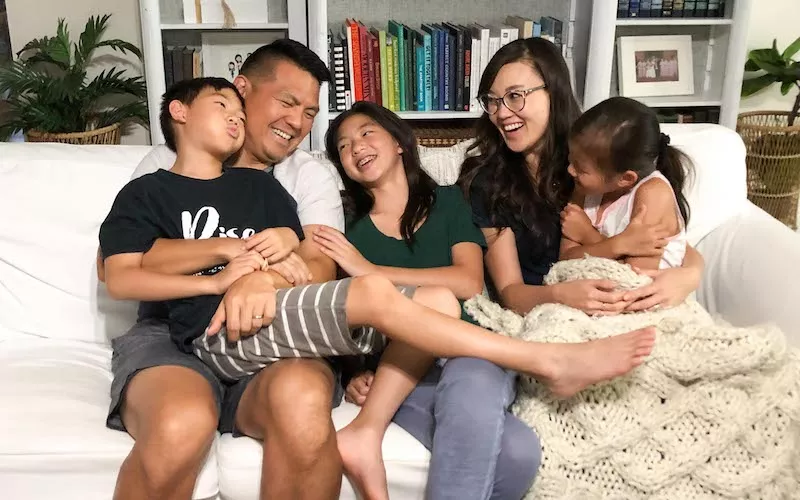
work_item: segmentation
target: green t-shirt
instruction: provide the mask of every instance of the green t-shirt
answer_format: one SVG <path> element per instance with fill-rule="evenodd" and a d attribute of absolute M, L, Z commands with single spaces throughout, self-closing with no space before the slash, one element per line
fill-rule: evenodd
<path fill-rule="evenodd" d="M 427 218 L 415 233 L 415 241 L 411 248 L 403 240 L 385 235 L 376 227 L 368 215 L 354 222 L 348 221 L 346 233 L 347 238 L 362 254 L 366 259 L 374 264 L 382 266 L 408 268 L 429 268 L 453 266 L 452 247 L 461 242 L 473 242 L 486 249 L 485 240 L 481 231 L 473 224 L 471 208 L 466 202 L 460 189 L 454 186 L 436 188 L 436 201 Z M 462 310 L 462 320 L 474 322 L 468 314 Z"/>

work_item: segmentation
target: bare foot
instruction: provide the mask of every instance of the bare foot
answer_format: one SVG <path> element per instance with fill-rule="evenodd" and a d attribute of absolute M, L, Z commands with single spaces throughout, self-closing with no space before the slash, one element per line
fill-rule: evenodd
<path fill-rule="evenodd" d="M 642 363 L 651 352 L 655 341 L 655 328 L 650 327 L 611 337 L 577 344 L 547 344 L 548 348 L 552 348 L 551 357 L 553 364 L 548 376 L 541 379 L 556 397 L 567 398 L 572 396 L 592 384 L 617 377 L 625 374 Z"/>
<path fill-rule="evenodd" d="M 353 483 L 355 487 L 365 500 L 389 500 L 386 474 L 382 454 L 382 444 L 383 434 L 371 428 L 364 426 L 359 426 L 354 422 L 337 432 L 337 442 L 342 461 L 345 474 Z"/>

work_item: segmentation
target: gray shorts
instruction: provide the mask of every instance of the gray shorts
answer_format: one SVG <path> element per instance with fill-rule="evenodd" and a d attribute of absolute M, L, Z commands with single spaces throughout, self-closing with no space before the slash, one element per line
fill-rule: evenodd
<path fill-rule="evenodd" d="M 279 360 L 291 358 L 323 358 L 358 355 L 380 352 L 386 346 L 386 339 L 372 327 L 349 328 L 347 319 L 345 304 L 352 278 L 278 290 L 276 296 L 276 314 L 270 325 L 262 328 L 254 335 L 240 338 L 236 343 L 227 342 L 225 329 L 215 336 L 202 335 L 193 342 L 194 353 L 221 379 L 231 383 L 247 379 L 262 369 Z M 411 299 L 416 287 L 398 286 L 398 290 Z"/>
<path fill-rule="evenodd" d="M 113 340 L 112 370 L 113 378 L 110 394 L 111 400 L 106 424 L 109 428 L 122 431 L 126 430 L 121 418 L 120 409 L 128 384 L 139 371 L 156 366 L 182 366 L 193 370 L 203 376 L 208 382 L 215 397 L 216 405 L 220 419 L 218 428 L 221 433 L 231 432 L 236 436 L 242 435 L 235 429 L 235 417 L 239 402 L 247 386 L 256 374 L 252 374 L 232 382 L 222 380 L 202 361 L 192 354 L 181 351 L 171 339 L 166 322 L 154 319 L 146 319 L 139 322 L 124 335 Z M 332 407 L 338 406 L 343 396 L 340 380 L 340 373 L 335 360 L 328 360 L 333 371 L 335 380 Z"/>

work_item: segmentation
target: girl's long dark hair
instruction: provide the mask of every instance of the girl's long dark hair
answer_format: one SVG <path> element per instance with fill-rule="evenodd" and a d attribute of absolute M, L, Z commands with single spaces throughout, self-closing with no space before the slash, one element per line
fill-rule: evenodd
<path fill-rule="evenodd" d="M 374 200 L 370 192 L 363 186 L 349 178 L 346 174 L 338 151 L 338 131 L 345 120 L 355 115 L 365 115 L 391 135 L 403 151 L 402 160 L 408 183 L 409 192 L 408 201 L 400 221 L 400 232 L 407 245 L 412 246 L 415 240 L 415 229 L 429 214 L 436 200 L 436 182 L 422 169 L 417 147 L 417 140 L 411 127 L 390 110 L 370 102 L 360 101 L 353 104 L 352 108 L 340 114 L 330 123 L 325 139 L 327 157 L 336 167 L 342 179 L 345 188 L 342 195 L 345 212 L 350 225 L 369 214 L 374 204 Z"/>
<path fill-rule="evenodd" d="M 479 189 L 493 223 L 500 227 L 500 220 L 511 221 L 539 237 L 546 238 L 551 234 L 550 226 L 554 217 L 568 201 L 574 184 L 568 172 L 568 148 L 567 141 L 570 128 L 580 111 L 572 90 L 568 68 L 555 44 L 541 38 L 529 38 L 514 41 L 501 48 L 490 60 L 480 82 L 478 95 L 487 94 L 502 67 L 512 62 L 522 62 L 530 65 L 543 79 L 550 99 L 549 122 L 546 131 L 534 147 L 539 155 L 538 173 L 533 180 L 522 153 L 512 152 L 505 143 L 500 132 L 485 112 L 478 120 L 476 127 L 476 140 L 469 150 L 479 153 L 464 160 L 459 182 L 467 197 Z M 473 187 L 473 181 L 480 173 L 485 181 Z"/>
<path fill-rule="evenodd" d="M 654 110 L 636 100 L 622 97 L 613 97 L 598 104 L 584 113 L 574 124 L 570 139 L 598 161 L 598 166 L 603 172 L 611 174 L 635 171 L 641 180 L 656 170 L 660 171 L 669 182 L 675 194 L 684 223 L 689 223 L 690 208 L 683 191 L 688 175 L 693 174 L 693 165 L 690 159 L 682 152 L 669 144 L 669 137 L 661 133 L 657 116 Z"/>

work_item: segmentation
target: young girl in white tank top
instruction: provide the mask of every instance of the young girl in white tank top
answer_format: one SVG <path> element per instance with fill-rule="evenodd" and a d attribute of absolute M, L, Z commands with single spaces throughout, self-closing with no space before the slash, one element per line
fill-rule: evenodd
<path fill-rule="evenodd" d="M 677 267 L 682 264 L 687 244 L 685 228 L 689 217 L 688 203 L 682 193 L 687 171 L 692 165 L 685 155 L 669 144 L 669 137 L 661 133 L 657 117 L 651 109 L 635 100 L 619 97 L 604 101 L 588 111 L 578 119 L 572 128 L 569 141 L 570 159 L 569 173 L 575 179 L 575 190 L 571 202 L 582 208 L 582 212 L 566 209 L 564 217 L 583 217 L 605 240 L 621 235 L 631 223 L 632 219 L 666 228 L 668 232 L 662 254 L 655 257 L 634 257 L 623 255 L 618 257 L 640 268 L 660 268 Z M 587 254 L 606 256 L 608 247 L 598 251 L 597 240 L 573 241 L 565 234 L 562 244 L 562 257 Z M 592 230 L 587 226 L 586 235 Z"/>

